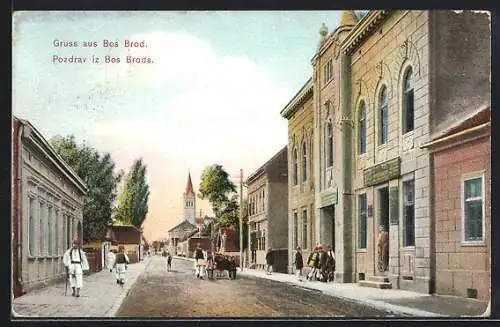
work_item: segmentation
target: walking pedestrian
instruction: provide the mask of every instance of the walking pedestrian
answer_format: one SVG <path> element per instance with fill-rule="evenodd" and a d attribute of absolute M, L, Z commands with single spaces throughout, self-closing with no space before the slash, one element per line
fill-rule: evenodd
<path fill-rule="evenodd" d="M 303 263 L 303 259 L 300 247 L 297 247 L 295 255 L 295 259 L 294 261 L 296 272 L 297 277 L 299 281 L 302 281 L 302 275 Z"/>
<path fill-rule="evenodd" d="M 205 256 L 202 249 L 201 248 L 200 243 L 198 243 L 195 251 L 195 255 L 196 273 L 197 278 L 203 279 L 205 275 Z"/>
<path fill-rule="evenodd" d="M 169 272 L 171 271 L 171 267 L 172 257 L 170 253 L 167 253 L 167 271 Z"/>
<path fill-rule="evenodd" d="M 334 251 L 331 246 L 328 246 L 327 253 L 327 259 L 328 273 L 327 280 L 328 282 L 332 282 L 334 280 L 334 276 L 336 261 L 335 255 Z"/>
<path fill-rule="evenodd" d="M 111 273 L 113 270 L 113 268 L 116 256 L 112 249 L 110 249 L 107 255 L 106 262 L 106 264 L 107 270 L 108 268 Z"/>
<path fill-rule="evenodd" d="M 80 290 L 83 286 L 83 272 L 89 270 L 89 267 L 86 254 L 80 247 L 81 241 L 77 238 L 75 238 L 72 243 L 72 246 L 64 253 L 63 258 L 63 263 L 66 268 L 67 276 L 69 280 L 72 291 L 72 296 L 79 297 L 80 295 Z"/>
<path fill-rule="evenodd" d="M 125 282 L 125 278 L 127 267 L 127 263 L 128 265 L 130 261 L 129 258 L 125 252 L 125 247 L 121 244 L 118 249 L 119 252 L 116 255 L 116 257 L 114 265 L 115 269 L 115 273 L 117 284 L 119 284 L 123 285 Z"/>
<path fill-rule="evenodd" d="M 266 258 L 266 274 L 271 275 L 273 270 L 274 260 L 274 253 L 271 247 L 269 247 L 267 252 L 266 255 L 265 260 Z"/>
<path fill-rule="evenodd" d="M 328 269 L 327 263 L 328 259 L 328 255 L 323 246 L 321 246 L 319 252 L 319 272 L 320 272 L 319 276 L 320 278 L 319 279 L 323 282 L 327 282 L 327 267 Z"/>
<path fill-rule="evenodd" d="M 311 280 L 316 279 L 317 269 L 319 265 L 319 248 L 320 247 L 316 246 L 313 251 L 310 255 L 308 259 L 308 266 L 310 267 L 310 271 L 307 276 L 307 279 L 313 281 Z"/>

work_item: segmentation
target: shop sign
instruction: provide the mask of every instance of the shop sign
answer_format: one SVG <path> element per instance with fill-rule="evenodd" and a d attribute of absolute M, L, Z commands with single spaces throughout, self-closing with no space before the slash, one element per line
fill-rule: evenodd
<path fill-rule="evenodd" d="M 320 198 L 320 208 L 323 207 L 324 207 L 337 204 L 338 202 L 338 188 L 335 188 L 334 190 L 325 194 L 322 194 Z"/>
<path fill-rule="evenodd" d="M 400 174 L 400 161 L 399 157 L 368 168 L 364 170 L 364 181 L 365 187 L 367 187 L 383 183 L 393 179 L 399 178 Z"/>

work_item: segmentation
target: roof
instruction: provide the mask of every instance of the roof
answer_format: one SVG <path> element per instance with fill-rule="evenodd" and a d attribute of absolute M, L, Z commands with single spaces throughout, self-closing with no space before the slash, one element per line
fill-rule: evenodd
<path fill-rule="evenodd" d="M 185 194 L 192 194 L 194 195 L 193 187 L 191 179 L 190 172 L 188 175 L 188 179 L 185 191 Z"/>
<path fill-rule="evenodd" d="M 23 125 L 23 137 L 28 140 L 35 146 L 40 149 L 43 154 L 46 155 L 47 159 L 53 163 L 67 178 L 75 186 L 84 194 L 88 191 L 88 187 L 85 183 L 78 175 L 63 159 L 37 129 L 27 120 L 21 119 L 14 116 L 13 119 L 14 123 L 16 121 Z"/>
<path fill-rule="evenodd" d="M 113 240 L 120 244 L 139 244 L 141 241 L 141 231 L 134 226 L 126 225 L 124 226 L 109 226 L 112 232 L 112 236 Z"/>
<path fill-rule="evenodd" d="M 432 137 L 430 141 L 423 144 L 419 147 L 424 148 L 431 147 L 435 145 L 440 144 L 446 141 L 454 138 L 460 136 L 464 137 L 464 134 L 475 132 L 478 132 L 489 126 L 491 122 L 491 107 L 487 106 L 480 109 L 474 112 L 454 125 Z"/>
<path fill-rule="evenodd" d="M 193 229 L 197 227 L 189 222 L 188 220 L 184 220 L 172 228 L 167 231 L 170 232 L 171 232 L 175 230 L 176 229 L 180 228 L 181 226 L 192 227 Z"/>
<path fill-rule="evenodd" d="M 313 86 L 312 77 L 310 77 L 301 88 L 280 112 L 281 116 L 285 118 L 289 118 L 292 114 L 296 112 L 298 108 L 313 96 Z"/>
<path fill-rule="evenodd" d="M 270 159 L 260 167 L 253 173 L 247 178 L 246 182 L 247 184 L 250 183 L 261 175 L 265 172 L 268 165 L 270 164 L 282 154 L 282 153 L 287 151 L 287 146 L 286 146 L 283 148 Z"/>
<path fill-rule="evenodd" d="M 473 115 L 464 119 L 457 124 L 449 128 L 443 132 L 437 137 L 434 139 L 440 139 L 460 132 L 480 125 L 491 121 L 491 110 L 489 106 L 480 109 L 472 114 Z"/>

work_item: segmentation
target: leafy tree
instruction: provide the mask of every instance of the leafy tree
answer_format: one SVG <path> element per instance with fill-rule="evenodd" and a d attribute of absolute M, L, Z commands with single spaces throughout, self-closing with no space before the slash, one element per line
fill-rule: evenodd
<path fill-rule="evenodd" d="M 201 194 L 200 199 L 208 199 L 212 207 L 216 217 L 220 218 L 223 211 L 226 210 L 226 206 L 230 198 L 231 194 L 236 192 L 236 186 L 229 178 L 229 174 L 223 169 L 222 165 L 215 164 L 205 168 L 202 173 L 200 185 L 199 189 Z"/>
<path fill-rule="evenodd" d="M 115 164 L 108 152 L 102 155 L 95 149 L 85 144 L 81 145 L 77 144 L 73 135 L 64 137 L 60 136 L 53 137 L 50 141 L 51 145 L 62 158 L 78 175 L 85 183 L 89 189 L 84 199 L 83 216 L 83 241 L 88 242 L 100 239 L 106 226 L 112 225 L 112 205 L 117 195 L 116 188 L 122 176 L 122 172 L 115 173 Z"/>
<path fill-rule="evenodd" d="M 115 218 L 122 223 L 133 225 L 137 227 L 141 226 L 148 212 L 149 187 L 146 180 L 146 168 L 141 158 L 134 161 L 130 171 L 126 175 L 123 187 L 119 196 L 119 205 L 115 212 Z"/>

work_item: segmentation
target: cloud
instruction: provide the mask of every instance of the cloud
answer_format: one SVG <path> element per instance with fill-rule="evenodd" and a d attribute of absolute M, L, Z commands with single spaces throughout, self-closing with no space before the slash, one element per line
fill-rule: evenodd
<path fill-rule="evenodd" d="M 187 169 L 191 168 L 192 175 L 199 176 L 203 167 L 216 162 L 221 163 L 232 175 L 244 167 L 246 174 L 260 166 L 287 143 L 287 121 L 278 114 L 294 92 L 275 84 L 265 70 L 248 58 L 231 56 L 219 53 L 207 42 L 190 35 L 156 31 L 146 34 L 131 36 L 132 40 L 145 41 L 147 48 L 123 50 L 122 56 L 128 53 L 138 57 L 148 56 L 154 59 L 154 65 L 122 63 L 110 66 L 106 71 L 95 72 L 117 81 L 114 87 L 131 93 L 129 102 L 125 101 L 115 104 L 116 109 L 108 108 L 111 112 L 135 113 L 131 115 L 118 114 L 113 118 L 89 126 L 88 133 L 91 142 L 109 150 L 121 162 L 120 166 L 128 169 L 135 157 L 142 156 L 150 168 L 151 194 L 150 208 L 146 225 L 169 221 L 169 227 L 173 226 L 182 214 L 181 196 L 186 182 Z M 166 235 L 166 229 L 155 229 L 145 226 L 145 230 Z M 103 77 L 96 74 L 97 81 Z"/>

